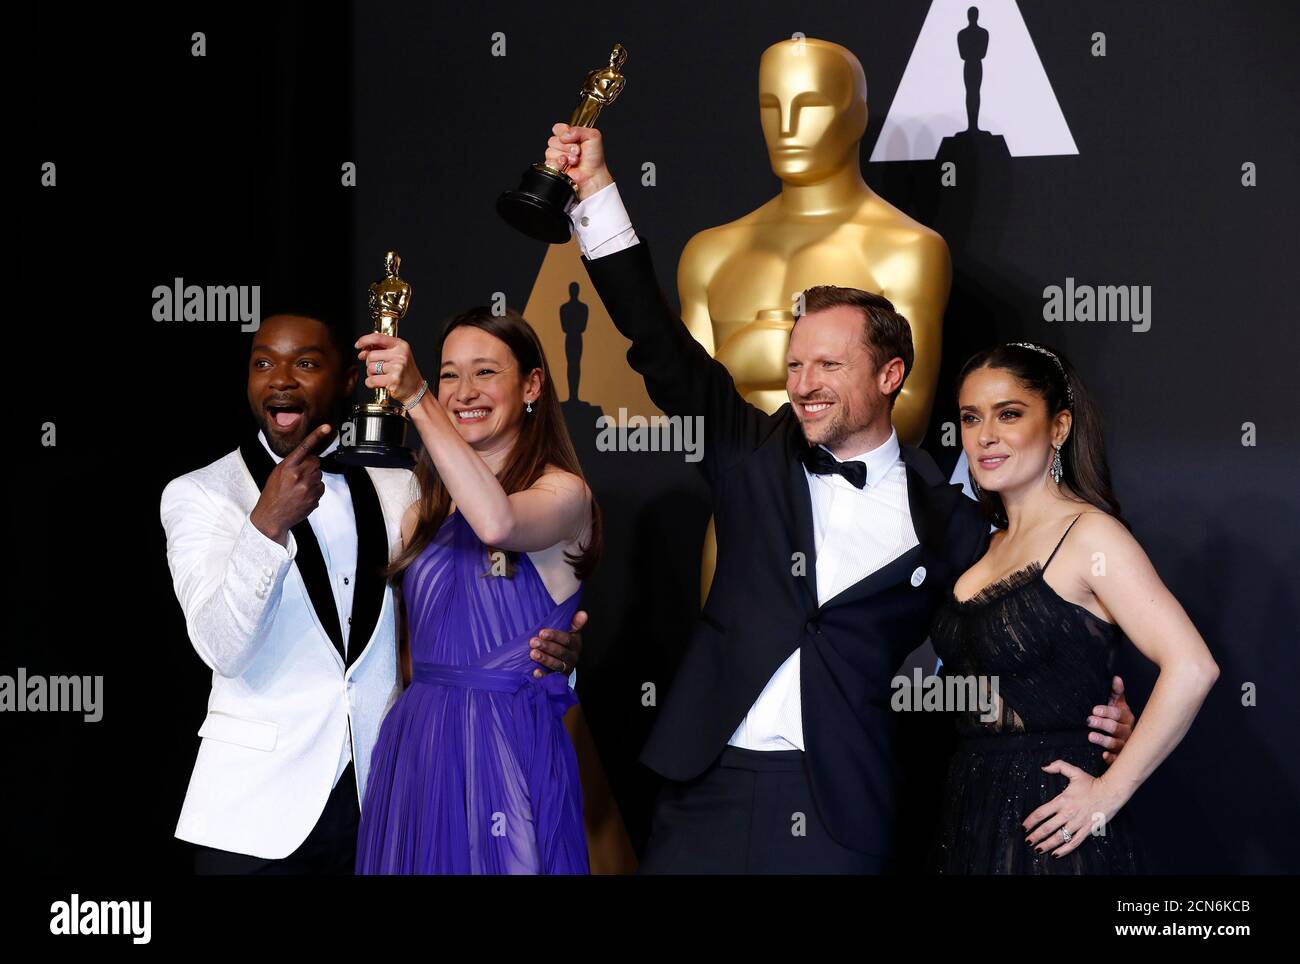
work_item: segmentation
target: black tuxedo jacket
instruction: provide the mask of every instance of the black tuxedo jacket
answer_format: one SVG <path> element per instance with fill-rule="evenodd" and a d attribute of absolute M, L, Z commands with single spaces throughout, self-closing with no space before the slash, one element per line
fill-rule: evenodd
<path fill-rule="evenodd" d="M 890 709 L 891 681 L 906 656 L 925 641 L 934 612 L 961 573 L 984 553 L 989 529 L 975 502 L 943 477 L 930 457 L 920 449 L 903 445 L 909 509 L 920 544 L 818 606 L 811 494 L 798 453 L 808 444 L 789 402 L 771 416 L 743 401 L 725 367 L 708 355 L 664 301 L 645 240 L 621 252 L 582 262 L 616 327 L 632 342 L 627 361 L 644 379 L 651 399 L 666 415 L 703 416 L 703 457 L 699 464 L 711 487 L 717 538 L 717 564 L 712 586 L 684 657 L 641 756 L 642 763 L 669 779 L 688 782 L 712 765 L 774 672 L 797 648 L 801 648 L 802 723 L 811 788 L 822 820 L 838 843 L 863 852 L 891 854 L 897 805 L 896 714 Z"/>

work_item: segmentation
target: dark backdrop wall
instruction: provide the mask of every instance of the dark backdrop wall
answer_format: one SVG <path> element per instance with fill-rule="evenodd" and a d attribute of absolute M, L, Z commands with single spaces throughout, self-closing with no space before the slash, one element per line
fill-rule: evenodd
<path fill-rule="evenodd" d="M 185 871 L 189 855 L 171 836 L 198 741 L 208 675 L 188 644 L 165 564 L 157 500 L 167 480 L 227 453 L 251 426 L 243 389 L 248 337 L 235 326 L 153 322 L 151 289 L 179 277 L 198 284 L 264 284 L 267 305 L 298 301 L 362 330 L 364 295 L 386 249 L 399 249 L 417 298 L 403 334 L 428 358 L 442 318 L 500 293 L 522 309 L 547 252 L 497 220 L 492 202 L 542 150 L 552 122 L 569 118 L 581 80 L 617 40 L 629 48 L 627 91 L 601 123 L 624 198 L 674 303 L 676 258 L 690 235 L 750 210 L 777 192 L 757 120 L 757 62 L 763 48 L 796 32 L 841 43 L 858 54 L 867 74 L 871 117 L 862 152 L 864 176 L 878 193 L 946 237 L 955 262 L 939 400 L 926 445 L 946 467 L 957 459 L 941 428 L 955 418 L 950 377 L 969 352 L 994 340 L 1040 339 L 1066 351 L 1101 400 L 1118 496 L 1139 540 L 1212 649 L 1223 675 L 1187 738 L 1132 802 L 1156 870 L 1176 872 L 1298 871 L 1300 844 L 1282 830 L 1300 807 L 1300 767 L 1292 750 L 1299 720 L 1288 681 L 1298 677 L 1296 345 L 1291 278 L 1297 252 L 1295 8 L 1290 3 L 1019 3 L 1019 8 L 1078 154 L 964 157 L 955 186 L 942 186 L 940 159 L 869 162 L 931 6 L 921 1 L 856 5 L 772 3 L 559 8 L 517 4 L 260 7 L 243 15 L 220 6 L 164 14 L 124 30 L 115 20 L 58 22 L 56 11 L 27 11 L 26 36 L 61 33 L 61 55 L 33 62 L 30 94 L 21 101 L 23 227 L 18 268 L 36 319 L 12 359 L 26 416 L 21 458 L 7 476 L 15 569 L 8 581 L 11 643 L 0 672 L 105 675 L 104 721 L 41 713 L 0 720 L 19 757 L 19 845 L 42 871 L 136 866 Z M 679 455 L 588 452 L 583 461 L 607 515 L 607 562 L 586 590 L 591 622 L 579 691 L 634 840 L 643 840 L 654 781 L 634 760 L 655 713 L 640 698 L 646 681 L 667 688 L 698 603 L 695 566 L 708 509 L 700 483 Z M 1044 321 L 1044 288 L 1078 284 L 1151 286 L 1151 326 Z M 1139 711 L 1154 682 L 1154 668 L 1129 646 L 1121 670 Z M 57 188 L 39 186 L 41 162 L 57 161 Z M 58 446 L 40 445 L 38 425 L 56 423 Z M 191 57 L 193 31 L 207 32 L 207 57 Z M 657 186 L 639 184 L 643 162 L 656 164 Z M 343 163 L 356 163 L 356 187 L 341 185 Z M 1242 687 L 1257 687 L 1257 705 L 1243 706 Z M 1254 425 L 1256 445 L 1242 445 L 1243 422 Z M 1256 186 L 1242 184 L 1245 163 L 1255 164 Z M 508 55 L 491 56 L 498 31 Z"/>

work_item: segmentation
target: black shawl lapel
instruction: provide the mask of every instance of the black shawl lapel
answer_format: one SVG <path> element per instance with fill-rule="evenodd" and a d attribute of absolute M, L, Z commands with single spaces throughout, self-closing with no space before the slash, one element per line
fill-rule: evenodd
<path fill-rule="evenodd" d="M 928 454 L 914 446 L 902 445 L 899 450 L 906 465 L 910 513 L 920 545 L 931 555 L 941 553 L 949 519 L 958 499 L 963 497 L 962 485 L 947 481 Z"/>
<path fill-rule="evenodd" d="M 377 623 L 383 602 L 386 580 L 382 572 L 388 562 L 388 548 L 387 532 L 379 499 L 370 475 L 363 467 L 349 467 L 345 475 L 351 493 L 357 530 L 357 554 L 356 577 L 352 602 L 352 620 L 349 635 L 349 666 L 355 665 L 365 650 Z"/>
<path fill-rule="evenodd" d="M 800 455 L 802 449 L 808 445 L 796 420 L 792 418 L 795 423 L 788 439 L 789 461 L 788 476 L 789 494 L 794 510 L 796 528 L 795 537 L 795 549 L 803 553 L 806 572 L 801 581 L 807 591 L 809 604 L 814 610 L 818 606 L 817 601 L 815 536 L 810 488 Z"/>
<path fill-rule="evenodd" d="M 294 562 L 305 584 L 310 601 L 318 619 L 345 665 L 345 649 L 335 601 L 319 545 L 308 520 L 304 519 L 291 529 L 297 543 L 297 550 Z M 240 454 L 259 491 L 264 490 L 270 474 L 276 464 L 255 434 L 240 444 Z M 361 537 L 358 533 L 358 563 L 361 558 Z"/>

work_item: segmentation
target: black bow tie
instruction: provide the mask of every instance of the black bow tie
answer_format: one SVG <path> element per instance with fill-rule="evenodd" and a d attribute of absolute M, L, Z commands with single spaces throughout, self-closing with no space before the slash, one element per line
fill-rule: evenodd
<path fill-rule="evenodd" d="M 864 488 L 867 478 L 867 467 L 862 461 L 839 461 L 829 452 L 821 446 L 816 445 L 807 447 L 801 454 L 802 461 L 809 472 L 820 475 L 839 474 L 858 489 Z"/>

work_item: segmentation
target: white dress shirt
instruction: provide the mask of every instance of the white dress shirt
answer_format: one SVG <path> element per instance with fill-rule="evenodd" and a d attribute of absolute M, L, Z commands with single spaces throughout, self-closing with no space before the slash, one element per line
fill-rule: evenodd
<path fill-rule="evenodd" d="M 888 439 L 875 449 L 844 461 L 862 461 L 867 466 L 867 481 L 861 491 L 840 475 L 814 475 L 805 468 L 813 508 L 815 568 L 819 606 L 918 544 L 910 513 L 905 472 L 896 431 L 892 431 Z M 729 740 L 730 745 L 757 750 L 804 750 L 800 684 L 800 653 L 798 649 L 777 669 Z M 613 253 L 639 243 L 614 183 L 609 185 L 569 209 L 579 248 L 588 259 Z"/>
<path fill-rule="evenodd" d="M 816 475 L 804 469 L 809 486 L 813 512 L 816 585 L 819 606 L 918 544 L 910 514 L 905 471 L 895 430 L 887 440 L 875 449 L 843 461 L 861 461 L 867 466 L 867 480 L 861 491 L 840 475 Z M 758 750 L 804 750 L 801 708 L 800 652 L 799 648 L 779 667 L 729 741 L 731 745 Z"/>
<path fill-rule="evenodd" d="M 322 472 L 325 491 L 316 508 L 308 515 L 308 521 L 319 545 L 330 581 L 346 654 L 348 649 L 357 559 L 357 539 L 356 522 L 350 489 L 343 474 Z M 351 757 L 349 740 L 345 740 L 335 777 L 336 785 Z M 283 460 L 271 450 L 263 432 L 259 431 L 258 439 L 277 465 Z M 329 454 L 337 448 L 339 440 L 336 432 L 334 439 L 320 454 Z"/>

